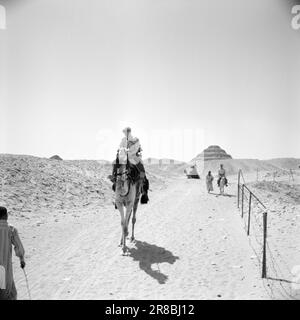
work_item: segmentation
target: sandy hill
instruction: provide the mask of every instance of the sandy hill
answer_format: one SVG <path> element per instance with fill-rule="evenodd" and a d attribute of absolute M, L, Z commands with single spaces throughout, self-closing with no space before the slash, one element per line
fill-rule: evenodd
<path fill-rule="evenodd" d="M 166 158 L 162 159 L 152 158 L 148 158 L 144 160 L 143 160 L 145 167 L 145 168 L 147 172 L 160 177 L 164 179 L 172 178 L 176 177 L 181 176 L 184 174 L 184 170 L 187 166 L 187 163 L 180 161 Z"/>
<path fill-rule="evenodd" d="M 11 213 L 16 215 L 26 212 L 38 213 L 42 212 L 51 212 L 54 210 L 67 210 L 92 206 L 96 207 L 103 204 L 112 202 L 114 195 L 111 189 L 112 184 L 107 177 L 112 171 L 112 166 L 108 161 L 86 160 L 69 160 L 57 161 L 50 159 L 24 155 L 18 155 L 0 154 L 0 205 L 7 206 Z M 158 169 L 154 166 L 146 168 L 151 187 L 155 189 L 164 187 L 173 174 L 168 174 L 168 170 Z"/>
<path fill-rule="evenodd" d="M 202 175 L 207 173 L 208 171 L 212 171 L 212 173 L 216 173 L 218 170 L 221 163 L 223 164 L 226 170 L 228 175 L 237 174 L 239 169 L 246 173 L 246 172 L 265 171 L 273 172 L 275 171 L 279 172 L 290 169 L 299 169 L 300 163 L 300 159 L 290 158 L 282 158 L 266 160 L 250 159 L 234 159 L 224 150 L 218 146 L 212 145 L 205 149 L 193 159 L 190 161 L 189 165 L 193 165 L 196 164 L 198 172 Z"/>
<path fill-rule="evenodd" d="M 279 169 L 279 168 L 267 162 L 265 162 L 255 159 L 225 159 L 221 160 L 214 160 L 206 161 L 197 165 L 198 171 L 200 167 L 200 173 L 205 173 L 212 170 L 212 173 L 216 173 L 219 169 L 221 162 L 226 170 L 228 175 L 237 174 L 240 168 L 244 172 L 254 172 L 258 169 L 260 171 L 275 171 Z"/>
<path fill-rule="evenodd" d="M 184 169 L 185 169 L 187 165 L 184 163 L 180 164 L 175 164 L 171 165 L 165 164 L 161 165 L 155 164 L 150 164 L 152 165 L 145 164 L 145 166 L 146 172 L 147 172 L 163 177 L 167 178 L 169 177 L 171 178 L 176 177 L 179 175 L 183 175 L 184 173 Z"/>
<path fill-rule="evenodd" d="M 292 169 L 299 169 L 300 167 L 300 159 L 294 158 L 277 158 L 273 159 L 267 160 L 263 160 L 261 161 L 273 165 L 279 168 L 287 170 Z"/>
<path fill-rule="evenodd" d="M 2 182 L 1 187 L 1 204 L 6 206 L 13 212 L 18 212 L 35 211 L 51 209 L 67 209 L 91 205 L 95 205 L 110 200 L 110 192 L 111 184 L 106 178 L 111 168 L 96 161 L 54 161 L 49 159 L 30 156 L 16 155 L 0 155 L 0 177 Z"/>
<path fill-rule="evenodd" d="M 223 164 L 228 174 L 237 174 L 240 168 L 244 173 L 256 172 L 258 170 L 260 171 L 277 172 L 278 174 L 285 171 L 289 169 L 297 169 L 297 164 L 300 163 L 300 160 L 287 158 L 285 159 L 259 160 L 257 159 L 229 159 L 217 160 L 205 161 L 200 167 L 200 171 L 205 173 L 209 170 L 216 173 L 218 170 L 221 163 Z"/>
<path fill-rule="evenodd" d="M 160 161 L 162 165 L 170 165 L 174 164 L 177 165 L 184 164 L 185 162 L 173 159 L 167 158 L 157 159 L 159 158 L 147 158 L 143 160 L 144 163 L 148 165 L 155 165 L 160 163 Z"/>
<path fill-rule="evenodd" d="M 65 210 L 90 206 L 98 206 L 105 203 L 110 203 L 114 197 L 111 189 L 111 182 L 106 178 L 111 172 L 111 164 L 105 161 L 87 160 L 69 160 L 57 161 L 49 159 L 23 155 L 15 155 L 1 154 L 0 159 L 0 204 L 8 207 L 12 213 L 21 212 L 31 212 L 36 213 L 40 211 Z M 253 159 L 233 159 L 229 159 L 203 161 L 198 171 L 202 177 L 209 170 L 216 174 L 221 162 L 223 163 L 228 175 L 235 174 L 241 169 L 245 172 L 267 171 L 267 174 L 279 173 L 290 168 L 298 168 L 299 159 L 275 159 L 262 161 Z M 145 164 L 146 171 L 150 182 L 150 189 L 163 189 L 172 179 L 185 176 L 184 170 L 189 164 L 178 162 L 171 164 Z"/>

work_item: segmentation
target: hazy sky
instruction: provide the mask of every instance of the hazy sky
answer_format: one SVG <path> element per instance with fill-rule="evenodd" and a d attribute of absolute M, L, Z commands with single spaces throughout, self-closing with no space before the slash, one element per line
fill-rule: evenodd
<path fill-rule="evenodd" d="M 6 29 L 0 30 L 0 152 L 37 155 L 47 157 L 57 154 L 66 159 L 112 159 L 122 136 L 121 127 L 129 124 L 140 139 L 144 150 L 144 156 L 171 157 L 181 160 L 189 160 L 209 145 L 218 144 L 235 158 L 249 158 L 300 157 L 300 30 L 294 30 L 291 26 L 291 4 L 283 0 L 221 0 L 217 1 L 201 0 L 16 0 L 0 1 L 6 9 Z"/>

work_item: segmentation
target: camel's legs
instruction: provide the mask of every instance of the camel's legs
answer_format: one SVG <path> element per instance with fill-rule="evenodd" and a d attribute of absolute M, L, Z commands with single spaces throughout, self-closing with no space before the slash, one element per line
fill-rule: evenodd
<path fill-rule="evenodd" d="M 132 208 L 127 218 L 127 227 L 129 227 L 129 224 L 132 212 Z M 128 233 L 129 233 L 127 229 L 127 235 L 128 237 Z"/>
<path fill-rule="evenodd" d="M 220 194 L 223 195 L 224 193 L 224 187 L 222 184 L 220 187 Z"/>
<path fill-rule="evenodd" d="M 133 242 L 135 240 L 134 233 L 134 229 L 136 221 L 136 214 L 140 198 L 141 193 L 142 181 L 140 180 L 136 187 L 136 194 L 133 207 L 132 227 L 132 232 L 131 241 Z"/>
<path fill-rule="evenodd" d="M 116 202 L 117 207 L 120 213 L 121 219 L 121 229 L 122 231 L 121 235 L 120 246 L 122 246 L 124 242 L 124 228 L 125 222 L 124 209 L 123 204 Z"/>
<path fill-rule="evenodd" d="M 140 196 L 136 197 L 133 208 L 132 226 L 132 232 L 131 241 L 134 241 L 135 237 L 134 236 L 134 228 L 136 221 L 136 214 L 138 206 L 139 201 L 139 197 Z"/>
<path fill-rule="evenodd" d="M 128 216 L 126 216 L 126 224 L 127 228 L 125 236 L 128 237 L 129 231 L 128 233 L 129 224 L 132 212 L 132 209 L 131 209 Z"/>
<path fill-rule="evenodd" d="M 123 253 L 125 253 L 127 249 L 126 244 L 126 238 L 128 235 L 128 228 L 129 220 L 133 205 L 131 203 L 130 205 L 126 207 L 126 214 L 123 220 L 123 225 L 122 223 L 123 231 L 122 238 L 123 236 L 122 243 L 122 247 Z"/>
<path fill-rule="evenodd" d="M 116 201 L 116 204 L 119 211 L 120 212 L 121 220 L 122 235 L 121 237 L 120 246 L 122 246 L 123 254 L 125 254 L 127 250 L 126 243 L 126 238 L 128 235 L 128 228 L 131 215 L 135 201 L 136 192 L 135 185 L 133 185 L 129 193 L 120 200 L 122 201 Z"/>

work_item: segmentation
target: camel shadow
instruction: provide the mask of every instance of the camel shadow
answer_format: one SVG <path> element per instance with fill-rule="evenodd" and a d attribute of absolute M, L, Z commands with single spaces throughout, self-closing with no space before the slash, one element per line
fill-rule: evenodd
<path fill-rule="evenodd" d="M 168 279 L 168 276 L 160 272 L 160 270 L 153 270 L 151 266 L 156 263 L 159 269 L 158 263 L 165 263 L 174 264 L 179 257 L 175 256 L 169 251 L 162 247 L 157 246 L 146 242 L 142 242 L 137 240 L 134 248 L 128 248 L 129 255 L 134 261 L 138 261 L 140 269 L 142 270 L 153 278 L 158 281 L 159 284 L 165 284 Z"/>

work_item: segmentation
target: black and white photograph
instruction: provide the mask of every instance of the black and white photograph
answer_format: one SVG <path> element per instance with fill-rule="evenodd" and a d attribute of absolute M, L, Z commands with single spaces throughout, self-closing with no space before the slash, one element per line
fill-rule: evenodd
<path fill-rule="evenodd" d="M 101 300 L 107 303 L 103 317 L 123 316 L 127 319 L 149 315 L 197 316 L 193 302 L 208 300 L 300 300 L 300 1 L 290 0 L 0 0 L 0 300 Z M 157 302 L 147 309 L 126 306 L 125 301 Z M 183 305 L 175 301 L 190 301 Z"/>

